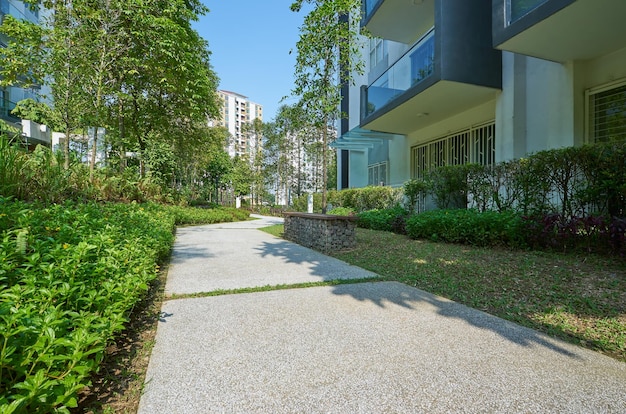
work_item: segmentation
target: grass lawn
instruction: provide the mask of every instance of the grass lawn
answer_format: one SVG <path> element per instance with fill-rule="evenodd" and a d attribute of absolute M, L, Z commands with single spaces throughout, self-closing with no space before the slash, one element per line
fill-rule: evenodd
<path fill-rule="evenodd" d="M 332 253 L 334 257 L 377 273 L 387 280 L 401 282 L 450 299 L 469 306 L 611 356 L 626 362 L 626 263 L 623 259 L 584 255 L 565 255 L 552 253 L 486 248 L 412 240 L 407 237 L 387 232 L 357 229 L 357 249 Z M 282 233 L 282 226 L 273 226 L 265 231 L 278 236 Z"/>

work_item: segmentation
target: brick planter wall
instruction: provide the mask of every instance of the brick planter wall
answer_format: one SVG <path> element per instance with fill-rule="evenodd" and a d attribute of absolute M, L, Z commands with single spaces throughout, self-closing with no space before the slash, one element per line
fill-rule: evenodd
<path fill-rule="evenodd" d="M 284 238 L 304 246 L 323 252 L 337 251 L 356 247 L 356 217 L 301 213 L 293 212 L 286 212 L 284 215 Z"/>

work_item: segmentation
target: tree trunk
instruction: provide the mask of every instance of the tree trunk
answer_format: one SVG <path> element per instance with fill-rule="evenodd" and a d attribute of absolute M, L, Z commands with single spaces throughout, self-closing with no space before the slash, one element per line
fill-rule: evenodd
<path fill-rule="evenodd" d="M 325 121 L 323 128 L 322 134 L 323 138 L 322 159 L 322 214 L 326 214 L 327 210 L 327 149 L 328 133 L 327 122 Z"/>
<path fill-rule="evenodd" d="M 94 127 L 94 137 L 93 144 L 91 150 L 90 167 L 90 171 L 89 176 L 90 182 L 93 182 L 96 160 L 97 153 L 98 133 L 98 127 Z"/>

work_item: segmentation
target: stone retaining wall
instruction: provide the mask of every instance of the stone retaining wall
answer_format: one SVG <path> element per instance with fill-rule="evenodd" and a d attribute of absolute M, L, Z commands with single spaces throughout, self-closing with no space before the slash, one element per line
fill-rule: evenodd
<path fill-rule="evenodd" d="M 293 212 L 286 212 L 284 215 L 284 238 L 299 244 L 322 252 L 326 252 L 349 249 L 356 247 L 356 217 L 301 213 Z"/>

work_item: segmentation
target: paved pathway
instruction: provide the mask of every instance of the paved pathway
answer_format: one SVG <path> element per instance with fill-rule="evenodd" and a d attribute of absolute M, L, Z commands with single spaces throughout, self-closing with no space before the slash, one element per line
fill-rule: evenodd
<path fill-rule="evenodd" d="M 176 413 L 504 413 L 626 413 L 626 365 L 599 354 L 548 337 L 537 332 L 396 282 L 379 282 L 171 300 L 164 303 L 140 407 L 139 414 Z M 166 288 L 167 294 L 205 292 L 215 290 L 348 278 L 372 277 L 371 273 L 256 230 L 277 220 L 265 218 L 253 222 L 179 228 Z"/>

